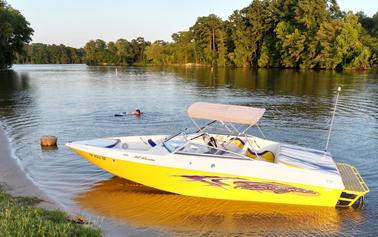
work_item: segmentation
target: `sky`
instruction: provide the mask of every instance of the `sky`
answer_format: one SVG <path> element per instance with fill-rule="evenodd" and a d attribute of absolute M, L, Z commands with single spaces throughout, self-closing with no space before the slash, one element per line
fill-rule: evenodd
<path fill-rule="evenodd" d="M 199 16 L 206 16 L 213 13 L 225 20 L 234 10 L 243 8 L 249 5 L 253 0 L 75 0 L 6 0 L 10 5 L 20 11 L 30 23 L 35 32 L 31 41 L 50 44 L 63 44 L 74 47 L 83 47 L 88 40 L 101 38 L 106 41 L 115 41 L 120 38 L 130 40 L 142 35 L 147 41 L 163 40 L 170 41 L 172 33 L 187 30 L 193 25 Z M 341 10 L 347 11 L 352 10 L 353 12 L 364 11 L 366 15 L 373 16 L 378 10 L 378 0 L 338 0 Z"/>

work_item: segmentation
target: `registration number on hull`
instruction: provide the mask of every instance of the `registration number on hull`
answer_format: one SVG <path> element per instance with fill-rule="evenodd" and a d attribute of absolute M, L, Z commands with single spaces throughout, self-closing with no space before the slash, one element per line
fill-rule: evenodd
<path fill-rule="evenodd" d="M 98 155 L 89 153 L 89 155 L 93 158 L 102 160 L 106 160 L 107 158 L 103 156 Z"/>

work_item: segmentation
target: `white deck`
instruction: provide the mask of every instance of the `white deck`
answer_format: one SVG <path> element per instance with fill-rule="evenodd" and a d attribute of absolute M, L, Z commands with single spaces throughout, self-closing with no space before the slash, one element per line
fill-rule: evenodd
<path fill-rule="evenodd" d="M 305 148 L 297 146 L 285 144 L 280 144 L 280 151 L 276 158 L 276 163 L 282 163 L 291 166 L 306 169 L 318 171 L 324 173 L 335 174 L 339 174 L 336 164 L 332 158 L 329 153 L 324 152 L 312 149 Z"/>

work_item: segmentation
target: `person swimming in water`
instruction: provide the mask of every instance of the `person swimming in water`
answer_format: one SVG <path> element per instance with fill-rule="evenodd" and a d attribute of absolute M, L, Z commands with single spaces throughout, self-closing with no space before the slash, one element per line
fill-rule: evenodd
<path fill-rule="evenodd" d="M 131 112 L 124 112 L 117 114 L 113 115 L 117 117 L 129 115 L 141 116 L 143 113 L 140 109 L 136 109 L 135 111 Z"/>

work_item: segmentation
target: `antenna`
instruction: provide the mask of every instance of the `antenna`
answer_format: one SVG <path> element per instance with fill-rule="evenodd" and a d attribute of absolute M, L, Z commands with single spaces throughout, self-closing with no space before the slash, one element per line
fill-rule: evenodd
<path fill-rule="evenodd" d="M 328 136 L 326 144 L 325 150 L 327 153 L 330 137 L 334 119 L 337 106 L 338 102 L 339 95 L 341 90 L 341 87 L 338 87 L 338 90 L 335 104 L 332 117 L 331 120 L 331 121 L 329 129 Z"/>

